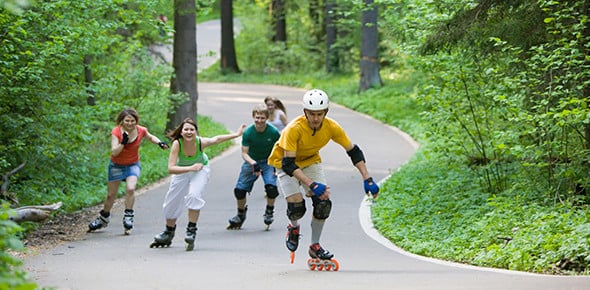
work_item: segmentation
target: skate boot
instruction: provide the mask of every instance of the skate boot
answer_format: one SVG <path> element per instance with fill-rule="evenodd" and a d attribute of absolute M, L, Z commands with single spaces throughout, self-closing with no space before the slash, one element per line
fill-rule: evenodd
<path fill-rule="evenodd" d="M 268 231 L 270 227 L 270 226 L 274 220 L 274 216 L 273 215 L 274 211 L 274 207 L 272 206 L 267 206 L 264 215 L 264 222 L 266 226 L 266 230 Z"/>
<path fill-rule="evenodd" d="M 157 235 L 154 237 L 154 241 L 150 244 L 150 248 L 169 247 L 171 244 L 174 237 L 175 231 L 175 227 L 171 228 L 167 226 L 165 230 L 161 233 Z"/>
<path fill-rule="evenodd" d="M 134 214 L 132 210 L 125 210 L 125 211 L 123 219 L 123 223 L 124 231 L 125 235 L 129 235 L 133 227 L 134 218 Z"/>
<path fill-rule="evenodd" d="M 295 251 L 297 250 L 300 237 L 299 231 L 300 227 L 299 225 L 295 227 L 294 227 L 290 224 L 289 223 L 286 238 L 286 246 L 290 252 L 290 260 L 291 264 L 293 264 L 295 256 Z"/>
<path fill-rule="evenodd" d="M 228 230 L 239 230 L 246 219 L 247 206 L 243 208 L 245 209 L 238 209 L 238 211 L 237 215 L 229 219 L 229 224 L 227 227 Z"/>
<path fill-rule="evenodd" d="M 196 233 L 197 229 L 196 226 L 191 226 L 187 227 L 185 240 L 186 244 L 186 251 L 191 251 L 194 249 L 194 245 L 196 238 Z"/>
<path fill-rule="evenodd" d="M 89 227 L 88 232 L 92 232 L 99 229 L 107 227 L 110 219 L 109 217 L 104 217 L 101 212 L 97 218 L 87 226 Z"/>
<path fill-rule="evenodd" d="M 334 255 L 328 251 L 322 248 L 319 243 L 311 244 L 308 252 L 311 258 L 307 262 L 308 266 L 310 270 L 316 270 L 320 271 L 324 270 L 328 271 L 332 270 L 337 272 L 339 268 L 339 264 L 337 260 L 333 259 Z"/>

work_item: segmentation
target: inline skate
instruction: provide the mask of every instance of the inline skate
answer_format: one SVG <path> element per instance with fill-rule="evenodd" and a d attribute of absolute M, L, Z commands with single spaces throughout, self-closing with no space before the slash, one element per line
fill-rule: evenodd
<path fill-rule="evenodd" d="M 313 271 L 314 270 L 323 271 L 321 270 L 330 271 L 338 271 L 339 267 L 339 262 L 335 259 L 333 259 L 334 255 L 328 251 L 322 248 L 318 242 L 314 244 L 310 245 L 308 253 L 310 257 L 307 261 L 308 268 Z"/>
<path fill-rule="evenodd" d="M 167 227 L 166 228 L 163 232 L 159 234 L 154 237 L 154 241 L 150 244 L 150 248 L 169 247 L 171 244 L 174 237 L 175 232 L 175 228 L 171 228 Z"/>
<path fill-rule="evenodd" d="M 186 244 L 186 251 L 191 251 L 194 249 L 194 245 L 196 238 L 196 233 L 197 229 L 196 226 L 191 226 L 187 227 L 185 240 Z"/>
<path fill-rule="evenodd" d="M 229 224 L 227 227 L 228 230 L 237 230 L 241 229 L 242 225 L 246 219 L 247 207 L 247 206 L 243 208 L 245 209 L 238 209 L 237 215 L 229 219 Z"/>
<path fill-rule="evenodd" d="M 89 227 L 88 232 L 92 232 L 99 229 L 107 227 L 110 219 L 108 216 L 104 217 L 102 211 L 97 218 L 87 226 Z"/>
<path fill-rule="evenodd" d="M 123 220 L 124 234 L 128 236 L 133 228 L 134 216 L 134 215 L 133 211 L 127 210 L 126 209 L 124 215 Z"/>

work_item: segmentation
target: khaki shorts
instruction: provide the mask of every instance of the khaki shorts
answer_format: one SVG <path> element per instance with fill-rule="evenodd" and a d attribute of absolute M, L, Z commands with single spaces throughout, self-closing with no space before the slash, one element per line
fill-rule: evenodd
<path fill-rule="evenodd" d="M 292 195 L 300 193 L 304 195 L 310 191 L 309 187 L 300 183 L 296 178 L 288 175 L 281 169 L 277 169 L 277 181 L 279 192 L 286 198 Z M 316 163 L 306 167 L 300 168 L 303 172 L 303 173 L 314 181 L 323 184 L 328 184 L 324 173 L 323 168 L 320 163 Z"/>

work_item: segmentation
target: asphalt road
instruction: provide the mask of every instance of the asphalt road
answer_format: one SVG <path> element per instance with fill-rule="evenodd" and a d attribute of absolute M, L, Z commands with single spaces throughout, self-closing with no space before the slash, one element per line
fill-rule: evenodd
<path fill-rule="evenodd" d="M 403 252 L 378 235 L 370 224 L 368 203 L 362 193 L 362 181 L 343 149 L 333 143 L 321 150 L 329 183 L 332 188 L 333 211 L 325 226 L 321 242 L 324 247 L 334 253 L 340 264 L 338 272 L 310 271 L 306 265 L 308 244 L 310 239 L 309 212 L 302 222 L 302 238 L 294 264 L 289 264 L 289 253 L 284 244 L 287 221 L 285 214 L 286 204 L 282 198 L 278 198 L 275 212 L 276 219 L 269 232 L 265 231 L 263 222 L 264 202 L 262 181 L 258 181 L 249 199 L 248 217 L 241 231 L 226 231 L 227 220 L 235 214 L 234 188 L 241 161 L 237 139 L 236 146 L 211 161 L 212 174 L 206 195 L 207 204 L 202 212 L 198 227 L 196 249 L 191 252 L 185 252 L 183 243 L 186 213 L 179 220 L 177 235 L 170 248 L 156 249 L 148 248 L 154 236 L 164 227 L 161 206 L 168 182 L 156 187 L 137 197 L 135 230 L 128 236 L 123 235 L 121 208 L 114 208 L 111 225 L 103 231 L 87 234 L 83 240 L 67 243 L 25 260 L 25 269 L 39 285 L 61 289 L 324 289 L 581 289 L 590 289 L 590 277 L 558 277 L 472 267 L 424 258 Z M 209 116 L 233 130 L 243 123 L 251 123 L 251 108 L 268 96 L 276 96 L 285 102 L 290 120 L 301 113 L 300 100 L 304 90 L 280 86 L 239 84 L 199 83 L 198 113 Z M 376 180 L 383 180 L 407 161 L 416 149 L 416 144 L 404 133 L 365 116 L 333 104 L 328 114 L 344 126 L 353 141 L 359 145 L 365 153 L 369 170 Z"/>

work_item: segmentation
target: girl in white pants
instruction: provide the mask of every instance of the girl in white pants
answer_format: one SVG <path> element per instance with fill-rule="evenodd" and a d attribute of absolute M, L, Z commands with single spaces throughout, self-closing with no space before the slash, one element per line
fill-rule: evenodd
<path fill-rule="evenodd" d="M 155 236 L 154 241 L 149 247 L 163 247 L 171 244 L 176 226 L 176 221 L 184 209 L 188 208 L 188 222 L 185 240 L 187 250 L 193 250 L 200 210 L 205 204 L 203 197 L 204 190 L 209 180 L 210 172 L 207 155 L 203 151 L 206 147 L 234 139 L 242 135 L 246 126 L 242 125 L 235 133 L 215 136 L 208 138 L 199 136 L 197 124 L 191 119 L 187 118 L 174 130 L 167 135 L 173 140 L 168 163 L 168 170 L 172 177 L 169 189 L 164 199 L 163 210 L 166 221 L 166 229 L 161 233 Z"/>

